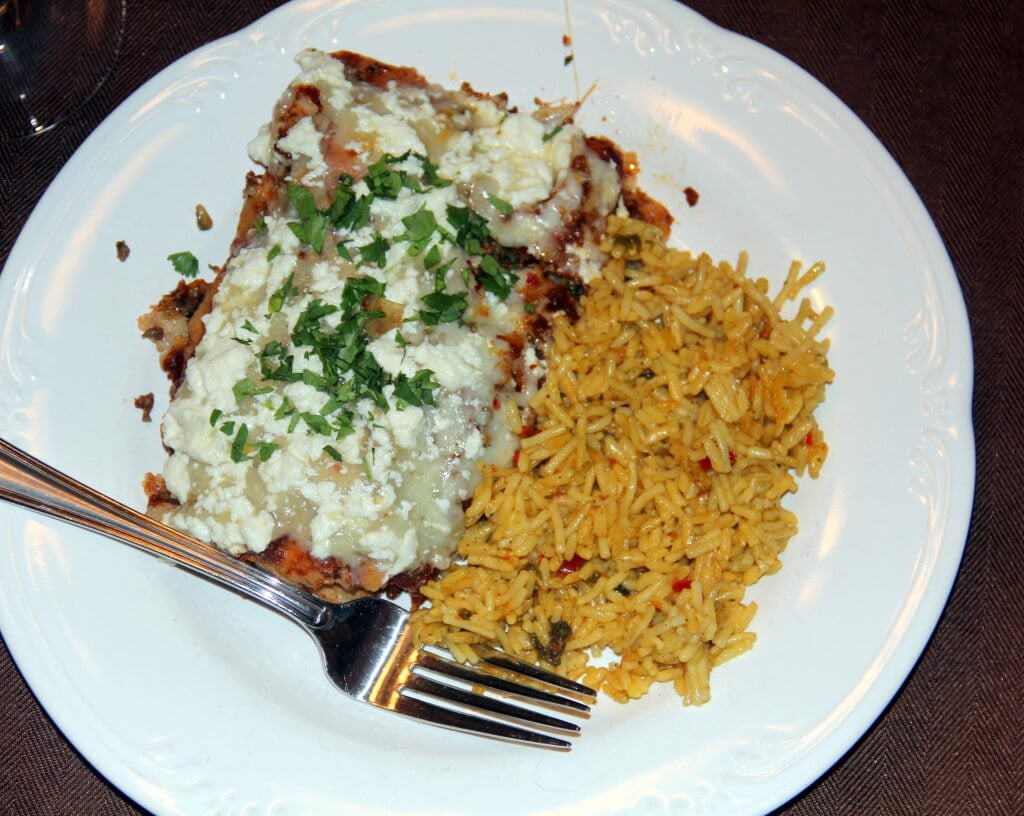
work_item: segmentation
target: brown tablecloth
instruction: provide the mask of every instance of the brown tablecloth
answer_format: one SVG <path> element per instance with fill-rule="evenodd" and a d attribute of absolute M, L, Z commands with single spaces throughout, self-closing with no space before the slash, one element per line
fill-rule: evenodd
<path fill-rule="evenodd" d="M 924 656 L 899 695 L 864 738 L 825 777 L 777 813 L 792 816 L 919 814 L 1024 815 L 1024 533 L 1019 506 L 1024 475 L 1024 412 L 1015 398 L 1024 390 L 1024 218 L 1024 117 L 1023 4 L 1012 0 L 936 0 L 932 3 L 874 0 L 693 0 L 691 5 L 714 22 L 758 40 L 794 60 L 830 88 L 865 121 L 897 159 L 920 194 L 947 244 L 968 304 L 976 358 L 975 420 L 978 449 L 978 487 L 966 555 L 948 607 Z M 91 101 L 52 132 L 32 140 L 0 146 L 0 258 L 5 260 L 21 227 L 46 186 L 87 135 L 131 91 L 181 55 L 253 21 L 278 4 L 275 0 L 211 0 L 177 3 L 164 0 L 130 0 L 122 55 L 113 76 Z M 0 649 L 0 815 L 137 814 L 141 811 L 101 778 L 63 738 L 29 692 L 5 649 Z"/>

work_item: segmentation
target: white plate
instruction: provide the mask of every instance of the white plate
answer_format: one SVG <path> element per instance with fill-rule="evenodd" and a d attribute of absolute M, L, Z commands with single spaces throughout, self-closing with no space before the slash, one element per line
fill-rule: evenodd
<path fill-rule="evenodd" d="M 162 411 L 168 389 L 133 319 L 175 282 L 165 255 L 189 248 L 205 262 L 223 261 L 240 201 L 246 143 L 294 72 L 291 56 L 302 47 L 347 48 L 418 68 L 442 84 L 468 80 L 483 91 L 508 90 L 514 102 L 570 97 L 596 83 L 579 120 L 640 154 L 644 186 L 678 215 L 675 241 L 729 258 L 749 248 L 754 272 L 779 282 L 791 258 L 826 259 L 830 269 L 810 293 L 816 304 L 834 304 L 831 360 L 838 377 L 819 416 L 833 447 L 822 479 L 804 482 L 791 505 L 802 521 L 780 574 L 757 586 L 756 650 L 714 672 L 711 704 L 684 710 L 667 688 L 624 708 L 604 699 L 570 755 L 523 749 L 424 727 L 351 703 L 327 684 L 309 638 L 275 615 L 134 551 L 6 506 L 0 508 L 0 625 L 31 687 L 66 735 L 103 774 L 140 803 L 160 814 L 641 813 L 763 814 L 791 797 L 828 768 L 871 724 L 912 669 L 939 616 L 961 557 L 973 491 L 972 359 L 964 307 L 952 268 L 933 225 L 901 171 L 863 125 L 820 84 L 781 57 L 666 0 L 571 0 L 574 65 L 564 67 L 565 4 L 561 0 L 489 5 L 478 0 L 391 0 L 349 4 L 308 0 L 287 5 L 238 34 L 208 46 L 170 67 L 135 93 L 87 140 L 35 209 L 0 279 L 0 434 L 72 474 L 129 503 L 141 505 L 140 476 L 163 461 L 156 424 L 142 425 L 132 397 L 152 390 Z M 204 202 L 217 224 L 208 234 L 194 229 L 192 208 Z M 126 264 L 114 259 L 119 238 L 132 247 Z M 688 209 L 682 190 L 697 188 L 700 204 Z"/>

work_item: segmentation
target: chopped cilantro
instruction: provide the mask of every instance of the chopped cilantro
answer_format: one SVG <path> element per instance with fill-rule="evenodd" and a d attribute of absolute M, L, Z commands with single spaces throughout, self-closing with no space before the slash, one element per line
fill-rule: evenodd
<path fill-rule="evenodd" d="M 331 222 L 324 213 L 317 208 L 311 192 L 306 188 L 296 184 L 289 184 L 287 190 L 289 199 L 295 207 L 301 220 L 297 222 L 289 222 L 288 227 L 299 240 L 308 245 L 318 254 L 322 251 L 325 237 L 331 226 Z"/>
<path fill-rule="evenodd" d="M 247 378 L 239 380 L 233 387 L 232 390 L 235 397 L 238 402 L 247 397 L 269 393 L 273 390 L 271 386 L 259 387 Z"/>
<path fill-rule="evenodd" d="M 320 414 L 300 414 L 302 420 L 314 431 L 327 435 L 337 432 L 339 437 L 352 432 L 352 414 L 344 407 L 363 398 L 368 398 L 384 410 L 388 405 L 382 389 L 392 380 L 368 350 L 369 338 L 365 330 L 366 323 L 383 313 L 368 310 L 364 305 L 368 297 L 384 295 L 384 283 L 370 277 L 357 277 L 346 280 L 339 306 L 324 303 L 318 299 L 313 300 L 296 320 L 291 332 L 291 345 L 296 349 L 302 349 L 307 358 L 315 356 L 321 362 L 321 374 L 310 370 L 300 373 L 294 371 L 292 355 L 286 347 L 269 343 L 260 354 L 263 379 L 301 380 L 329 397 Z M 323 318 L 340 311 L 340 319 L 334 327 L 323 324 Z M 334 416 L 334 427 L 326 420 L 327 416 Z"/>
<path fill-rule="evenodd" d="M 267 461 L 273 453 L 280 447 L 276 443 L 259 442 L 257 445 L 257 454 L 260 461 L 263 462 Z"/>
<path fill-rule="evenodd" d="M 513 214 L 514 208 L 512 204 L 494 195 L 487 193 L 486 197 L 493 207 L 502 215 L 509 216 Z"/>
<path fill-rule="evenodd" d="M 335 195 L 331 206 L 326 213 L 326 217 L 333 223 L 335 228 L 341 230 L 345 229 L 353 231 L 361 229 L 368 221 L 373 195 L 359 196 L 352 188 L 353 179 L 346 174 L 341 176 L 335 190 Z"/>
<path fill-rule="evenodd" d="M 291 400 L 286 396 L 281 402 L 280 408 L 273 413 L 273 418 L 276 420 L 282 420 L 290 416 L 295 413 L 295 405 L 293 405 Z"/>
<path fill-rule="evenodd" d="M 295 208 L 300 218 L 304 220 L 308 218 L 318 211 L 311 191 L 303 186 L 296 184 L 289 184 L 287 188 L 287 194 L 289 199 Z"/>
<path fill-rule="evenodd" d="M 529 314 L 533 314 L 536 310 L 536 305 L 530 302 L 526 302 L 524 305 L 524 311 Z"/>
<path fill-rule="evenodd" d="M 420 161 L 423 172 L 423 180 L 427 185 L 437 188 L 446 187 L 451 185 L 452 181 L 442 177 L 438 174 L 439 167 L 429 161 L 428 157 L 415 153 L 413 155 Z"/>
<path fill-rule="evenodd" d="M 438 267 L 434 271 L 434 292 L 440 292 L 444 291 L 446 284 L 446 277 L 455 260 L 451 260 Z"/>
<path fill-rule="evenodd" d="M 439 175 L 439 166 L 434 164 L 424 155 L 408 151 L 401 155 L 384 154 L 370 167 L 364 180 L 373 194 L 383 198 L 396 199 L 403 187 L 420 193 L 425 189 L 446 187 L 451 185 L 452 181 Z M 411 155 L 418 160 L 422 171 L 422 180 L 418 179 L 407 171 L 394 167 L 405 162 Z"/>
<path fill-rule="evenodd" d="M 290 434 L 302 425 L 310 433 L 341 440 L 355 431 L 356 405 L 366 398 L 379 408 L 434 405 L 438 384 L 431 370 L 419 370 L 413 376 L 388 374 L 371 352 L 367 324 L 385 315 L 374 300 L 384 298 L 385 284 L 371 276 L 347 278 L 340 299 L 330 303 L 313 298 L 289 327 L 287 341 L 268 341 L 256 352 L 260 374 L 236 382 L 233 391 L 237 400 L 272 392 L 271 382 L 304 382 L 323 396 L 320 411 L 300 411 L 286 398 L 264 403 L 277 421 L 287 419 Z M 517 277 L 484 252 L 494 251 L 487 220 L 469 207 L 447 207 L 444 226 L 426 206 L 402 218 L 405 233 L 390 241 L 378 230 L 361 246 L 354 245 L 352 235 L 370 224 L 371 205 L 375 199 L 397 199 L 405 188 L 415 191 L 451 184 L 425 156 L 409 153 L 398 156 L 385 154 L 370 166 L 363 180 L 370 194 L 360 196 L 350 175 L 339 176 L 330 205 L 319 209 L 312 191 L 297 183 L 286 189 L 298 220 L 287 225 L 300 240 L 319 254 L 334 229 L 339 234 L 331 239 L 340 258 L 384 269 L 392 243 L 405 242 L 409 257 L 423 257 L 423 270 L 434 275 L 434 292 L 422 298 L 417 318 L 428 325 L 460 322 L 466 310 L 468 292 L 445 292 L 446 277 L 454 262 L 444 262 L 443 240 L 456 245 L 469 254 L 486 257 L 469 262 L 474 272 L 479 262 L 481 284 L 490 291 L 510 291 Z M 233 421 L 219 426 L 232 440 L 232 458 L 236 461 L 258 458 L 265 462 L 279 446 L 270 442 L 249 443 L 249 427 Z M 282 312 L 289 299 L 298 294 L 292 275 L 268 299 L 268 316 Z M 490 200 L 497 211 L 508 215 L 513 206 L 493 195 Z M 324 453 L 341 462 L 341 455 L 334 446 L 324 445 Z M 271 262 L 283 251 L 276 243 L 266 254 Z M 241 328 L 256 337 L 260 333 L 248 320 Z M 396 343 L 405 350 L 409 341 L 396 331 Z M 459 269 L 468 287 L 473 282 L 468 269 Z M 419 161 L 420 173 L 408 159 L 412 155 Z M 372 460 L 363 461 L 369 475 Z"/>
<path fill-rule="evenodd" d="M 253 222 L 253 227 L 258 235 L 262 236 L 267 233 L 267 227 L 264 214 L 260 213 Z"/>
<path fill-rule="evenodd" d="M 356 197 L 348 206 L 343 215 L 335 221 L 336 228 L 357 231 L 369 223 L 370 207 L 373 195 Z"/>
<path fill-rule="evenodd" d="M 563 125 L 559 125 L 552 130 L 545 133 L 542 138 L 542 142 L 546 143 L 556 136 L 563 129 Z"/>
<path fill-rule="evenodd" d="M 441 254 L 438 246 L 436 244 L 431 247 L 424 256 L 423 261 L 424 268 L 428 270 L 438 265 L 441 261 Z"/>
<path fill-rule="evenodd" d="M 243 422 L 240 426 L 232 442 L 230 455 L 233 462 L 239 463 L 252 458 L 244 453 L 248 437 L 248 427 Z"/>
<path fill-rule="evenodd" d="M 285 355 L 275 358 L 280 361 L 275 365 L 273 356 L 264 356 L 260 356 L 261 375 L 264 380 L 288 382 L 297 382 L 302 380 L 302 374 L 294 371 L 294 355 Z"/>
<path fill-rule="evenodd" d="M 417 317 L 427 325 L 456 322 L 460 320 L 467 306 L 466 292 L 451 293 L 435 292 L 420 298 L 426 308 L 419 311 Z"/>
<path fill-rule="evenodd" d="M 398 239 L 410 242 L 406 253 L 412 257 L 419 255 L 431 239 L 437 227 L 436 219 L 432 211 L 423 206 L 421 209 L 410 215 L 403 218 L 402 222 L 407 231 L 402 235 Z"/>
<path fill-rule="evenodd" d="M 280 311 L 288 297 L 294 294 L 298 294 L 298 289 L 293 286 L 294 271 L 288 277 L 282 287 L 275 291 L 270 297 L 268 307 L 269 314 L 274 314 Z"/>
<path fill-rule="evenodd" d="M 393 169 L 390 165 L 402 162 L 409 156 L 408 152 L 400 156 L 385 153 L 375 162 L 369 166 L 364 180 L 371 192 L 382 198 L 395 200 L 403 186 L 408 186 L 407 181 L 411 179 L 406 172 Z M 416 189 L 420 186 L 416 184 Z"/>
<path fill-rule="evenodd" d="M 171 263 L 176 272 L 181 276 L 185 278 L 195 278 L 198 273 L 198 259 L 190 252 L 184 251 L 170 254 L 166 257 Z"/>
<path fill-rule="evenodd" d="M 325 238 L 330 227 L 330 223 L 323 214 L 318 211 L 309 219 L 299 222 L 289 222 L 288 227 L 301 242 L 308 245 L 318 254 L 322 251 Z"/>
<path fill-rule="evenodd" d="M 406 405 L 419 406 L 428 405 L 435 406 L 433 391 L 441 386 L 433 380 L 434 373 L 429 369 L 421 369 L 411 379 L 401 373 L 395 378 L 394 389 L 395 398 L 400 401 L 399 407 Z"/>
<path fill-rule="evenodd" d="M 341 412 L 336 418 L 334 424 L 336 431 L 336 438 L 340 440 L 354 432 L 353 416 L 352 413 L 346 410 Z"/>
<path fill-rule="evenodd" d="M 503 267 L 493 256 L 488 255 L 481 258 L 479 272 L 477 278 L 484 289 L 503 299 L 507 298 L 519 277 L 514 272 Z"/>
<path fill-rule="evenodd" d="M 209 423 L 211 427 L 215 427 L 217 422 L 224 413 L 219 409 L 214 409 L 211 413 Z"/>
<path fill-rule="evenodd" d="M 275 412 L 274 419 L 279 420 L 294 413 L 294 407 L 286 395 L 283 399 L 282 403 Z"/>
<path fill-rule="evenodd" d="M 486 220 L 481 216 L 468 207 L 457 207 L 447 204 L 446 211 L 448 223 L 457 230 L 453 241 L 471 255 L 479 255 L 484 253 L 483 242 L 490 240 L 490 232 Z"/>
<path fill-rule="evenodd" d="M 359 248 L 361 263 L 374 263 L 380 268 L 384 267 L 386 263 L 386 253 L 390 246 L 390 242 L 387 241 L 380 232 L 375 232 L 371 243 L 370 243 Z"/>
<path fill-rule="evenodd" d="M 344 217 L 345 213 L 356 197 L 356 193 L 350 187 L 350 179 L 346 179 L 336 186 L 334 199 L 327 213 L 331 221 L 335 223 Z"/>
<path fill-rule="evenodd" d="M 342 406 L 341 400 L 336 397 L 331 397 L 321 408 L 319 412 L 321 416 L 327 417 L 339 410 Z"/>
<path fill-rule="evenodd" d="M 306 370 L 302 372 L 302 382 L 319 389 L 323 389 L 328 383 L 327 379 L 310 370 Z"/>
<path fill-rule="evenodd" d="M 329 304 L 325 304 L 318 298 L 314 298 L 299 315 L 292 330 L 292 338 L 296 345 L 314 345 L 315 342 L 307 339 L 311 332 L 319 331 L 320 320 L 337 312 L 339 307 Z"/>
<path fill-rule="evenodd" d="M 274 340 L 270 340 L 264 347 L 259 356 L 264 358 L 283 357 L 286 350 L 282 344 Z"/>
<path fill-rule="evenodd" d="M 309 412 L 301 412 L 299 415 L 309 428 L 315 432 L 324 435 L 331 435 L 331 426 L 328 420 L 323 416 Z"/>
<path fill-rule="evenodd" d="M 341 299 L 342 309 L 347 312 L 355 308 L 361 308 L 367 296 L 383 297 L 385 290 L 385 284 L 372 277 L 363 276 L 350 278 L 346 280 Z"/>

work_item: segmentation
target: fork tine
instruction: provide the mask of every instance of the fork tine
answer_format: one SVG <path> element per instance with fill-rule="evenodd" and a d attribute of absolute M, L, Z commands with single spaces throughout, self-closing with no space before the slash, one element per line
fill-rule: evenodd
<path fill-rule="evenodd" d="M 521 728 L 495 720 L 486 719 L 436 705 L 414 697 L 397 694 L 390 710 L 433 724 L 468 733 L 481 734 L 502 739 L 561 749 L 571 749 L 571 743 L 566 740 Z"/>
<path fill-rule="evenodd" d="M 518 683 L 422 650 L 415 660 L 416 665 L 445 676 L 458 678 L 466 682 L 526 698 L 539 702 L 583 713 L 589 713 L 590 707 L 580 701 L 541 690 L 535 687 Z"/>
<path fill-rule="evenodd" d="M 592 688 L 536 666 L 513 658 L 502 652 L 490 647 L 475 644 L 472 649 L 487 663 L 555 686 L 566 691 L 584 696 L 592 700 L 596 700 L 597 692 Z"/>
<path fill-rule="evenodd" d="M 420 693 L 469 707 L 476 710 L 532 724 L 565 731 L 577 736 L 581 732 L 578 725 L 537 711 L 508 703 L 498 699 L 457 687 L 449 686 L 419 674 L 413 673 L 406 679 L 405 686 Z"/>

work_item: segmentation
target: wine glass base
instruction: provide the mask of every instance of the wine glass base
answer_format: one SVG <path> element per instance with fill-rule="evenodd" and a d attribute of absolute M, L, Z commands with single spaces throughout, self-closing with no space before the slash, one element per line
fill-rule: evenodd
<path fill-rule="evenodd" d="M 125 16 L 125 0 L 0 0 L 0 142 L 44 134 L 80 107 L 101 87 L 111 72 L 121 49 Z"/>

